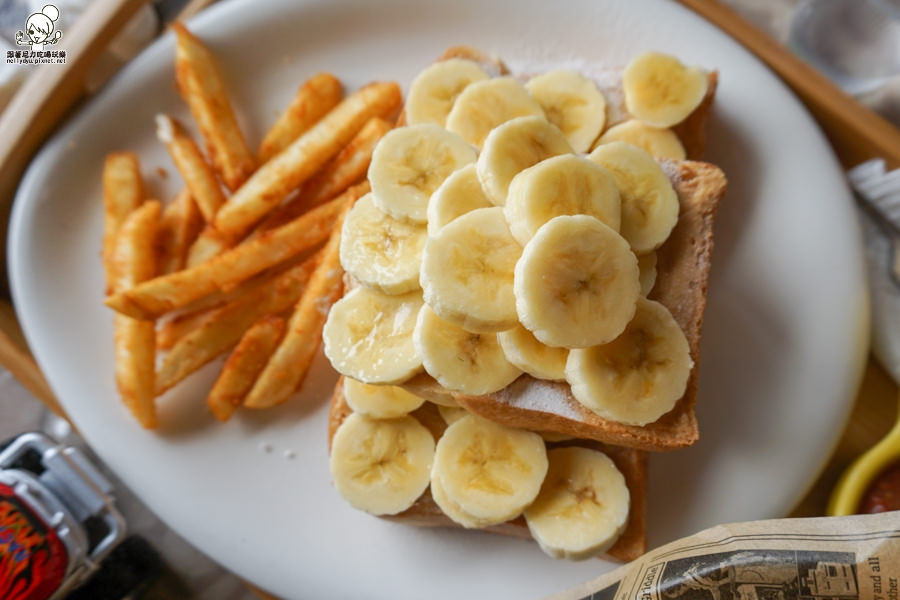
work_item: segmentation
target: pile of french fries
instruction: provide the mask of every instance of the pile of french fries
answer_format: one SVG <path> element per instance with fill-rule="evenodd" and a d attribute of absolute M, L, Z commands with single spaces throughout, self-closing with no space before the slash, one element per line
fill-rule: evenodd
<path fill-rule="evenodd" d="M 156 116 L 157 133 L 186 185 L 167 205 L 145 197 L 138 158 L 128 151 L 107 155 L 103 170 L 105 223 L 102 255 L 107 282 L 106 305 L 115 310 L 115 375 L 122 400 L 144 428 L 157 428 L 156 398 L 208 363 L 231 351 L 206 401 L 216 418 L 227 421 L 238 407 L 265 408 L 285 402 L 302 384 L 320 343 L 322 328 L 330 306 L 342 295 L 343 276 L 338 257 L 341 222 L 353 203 L 369 190 L 365 177 L 375 144 L 392 128 L 403 101 L 396 82 L 372 83 L 342 99 L 342 83 L 331 74 L 320 73 L 302 84 L 288 108 L 268 131 L 254 157 L 239 126 L 211 51 L 182 25 L 176 24 L 175 74 L 178 91 L 187 104 L 205 144 L 205 155 L 184 125 L 167 115 Z"/>

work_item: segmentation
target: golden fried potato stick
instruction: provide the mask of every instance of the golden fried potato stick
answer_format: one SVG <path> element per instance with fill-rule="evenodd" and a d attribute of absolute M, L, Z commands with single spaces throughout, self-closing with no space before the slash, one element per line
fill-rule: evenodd
<path fill-rule="evenodd" d="M 178 341 L 194 330 L 198 328 L 210 320 L 214 315 L 214 309 L 206 309 L 180 314 L 158 325 L 156 332 L 156 345 L 158 349 L 168 350 Z"/>
<path fill-rule="evenodd" d="M 296 197 L 272 210 L 255 230 L 254 235 L 289 221 L 329 199 L 341 193 L 348 187 L 365 178 L 375 146 L 378 142 L 393 126 L 389 121 L 379 118 L 372 118 L 367 123 L 341 152 L 303 185 L 300 192 Z"/>
<path fill-rule="evenodd" d="M 329 111 L 340 102 L 342 93 L 340 81 L 330 73 L 318 73 L 301 85 L 291 103 L 265 136 L 258 151 L 259 163 L 265 163 L 288 146 Z"/>
<path fill-rule="evenodd" d="M 230 241 L 219 234 L 214 228 L 207 226 L 196 239 L 189 249 L 187 255 L 185 265 L 188 268 L 196 266 L 213 258 L 219 255 L 231 246 Z"/>
<path fill-rule="evenodd" d="M 144 282 L 131 289 L 110 296 L 105 300 L 106 305 L 121 313 L 137 318 L 154 319 L 168 312 L 182 307 L 218 290 L 229 290 L 268 268 L 284 262 L 317 245 L 326 239 L 342 207 L 349 198 L 357 198 L 360 194 L 360 186 L 355 186 L 339 197 L 305 214 L 291 222 L 237 246 L 202 264 Z"/>
<path fill-rule="evenodd" d="M 176 34 L 175 62 L 176 82 L 180 93 L 188 105 L 206 143 L 206 148 L 215 169 L 230 190 L 235 190 L 249 177 L 256 167 L 256 162 L 240 130 L 226 92 L 224 83 L 212 55 L 199 39 L 189 32 L 182 24 L 175 22 L 172 26 Z"/>
<path fill-rule="evenodd" d="M 321 252 L 321 260 L 311 276 L 307 287 L 296 306 L 289 320 L 287 332 L 244 400 L 244 406 L 257 409 L 266 408 L 283 403 L 304 380 L 320 343 L 322 329 L 331 306 L 341 296 L 343 281 L 343 271 L 339 259 L 341 228 L 345 216 L 356 200 L 352 199 L 345 201 L 344 208 L 326 245 Z"/>
<path fill-rule="evenodd" d="M 309 130 L 284 150 L 258 169 L 244 185 L 234 193 L 221 208 L 214 222 L 215 229 L 232 238 L 240 238 L 258 221 L 302 183 L 308 179 L 343 148 L 365 124 L 371 118 L 376 116 L 385 117 L 399 110 L 402 100 L 400 89 L 395 82 L 369 84 L 346 98 Z"/>
<path fill-rule="evenodd" d="M 138 320 L 117 314 L 114 321 L 115 370 L 117 386 L 123 401 L 144 428 L 155 428 L 157 424 L 155 404 L 155 323 L 150 320 Z M 142 281 L 153 277 L 156 269 L 155 243 L 161 206 L 158 201 L 148 200 L 130 214 L 120 228 L 117 234 L 112 258 L 116 275 L 114 288 L 119 291 L 127 289 Z"/>
<path fill-rule="evenodd" d="M 256 322 L 246 331 L 229 357 L 206 400 L 208 406 L 219 421 L 227 421 L 241 402 L 266 364 L 272 353 L 276 348 L 283 334 L 285 322 L 282 317 L 268 316 Z"/>
<path fill-rule="evenodd" d="M 158 232 L 157 247 L 159 252 L 157 274 L 166 274 L 174 272 L 184 267 L 187 250 L 199 233 L 203 225 L 203 218 L 188 189 L 183 189 L 163 210 Z"/>
<path fill-rule="evenodd" d="M 139 206 L 143 199 L 143 186 L 137 156 L 131 152 L 109 153 L 105 160 L 102 176 L 104 216 L 103 259 L 106 276 L 107 293 L 113 292 L 116 276 L 113 270 L 112 254 L 116 241 L 116 234 L 128 215 Z"/>
<path fill-rule="evenodd" d="M 177 341 L 163 360 L 157 375 L 157 393 L 161 394 L 195 371 L 222 354 L 236 344 L 247 329 L 255 322 L 265 316 L 281 313 L 290 309 L 300 296 L 310 276 L 318 262 L 317 254 L 245 295 L 214 311 L 210 319 L 196 329 Z"/>
<path fill-rule="evenodd" d="M 179 122 L 167 115 L 159 114 L 156 118 L 158 139 L 165 145 L 176 167 L 182 176 L 205 221 L 211 222 L 219 209 L 225 202 L 225 197 L 214 172 L 195 143 L 186 132 Z"/>

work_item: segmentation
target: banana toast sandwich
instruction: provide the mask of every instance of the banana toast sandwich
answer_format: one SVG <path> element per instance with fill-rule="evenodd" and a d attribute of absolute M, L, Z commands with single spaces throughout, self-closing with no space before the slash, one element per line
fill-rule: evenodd
<path fill-rule="evenodd" d="M 686 335 L 694 365 L 684 395 L 672 410 L 657 421 L 643 426 L 628 425 L 604 419 L 575 400 L 566 383 L 541 380 L 525 374 L 503 390 L 486 395 L 469 395 L 450 392 L 427 373 L 421 373 L 402 385 L 411 392 L 438 403 L 457 402 L 472 412 L 505 425 L 537 431 L 546 431 L 650 451 L 664 451 L 689 446 L 700 437 L 694 410 L 696 398 L 700 340 L 713 241 L 713 224 L 717 208 L 728 186 L 724 174 L 714 165 L 693 160 L 666 159 L 661 162 L 677 193 L 680 207 L 678 222 L 669 238 L 657 252 L 656 283 L 648 297 L 658 301 L 669 309 Z M 683 120 L 670 128 L 683 147 L 686 159 L 700 159 L 703 155 L 706 139 L 706 126 L 713 104 L 718 79 L 716 70 L 706 73 L 707 89 L 699 105 Z M 623 99 L 620 71 L 618 77 L 598 79 L 598 87 L 607 99 L 608 130 L 631 119 Z M 509 75 L 509 70 L 503 62 L 472 47 L 458 46 L 448 49 L 437 61 L 456 59 L 473 61 L 493 75 Z M 399 117 L 399 124 L 405 123 L 405 111 Z"/>

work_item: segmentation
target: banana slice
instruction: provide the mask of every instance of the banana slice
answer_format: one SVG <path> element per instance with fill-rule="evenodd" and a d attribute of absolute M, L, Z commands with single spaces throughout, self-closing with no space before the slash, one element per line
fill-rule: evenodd
<path fill-rule="evenodd" d="M 477 209 L 492 207 L 491 203 L 485 195 L 477 176 L 475 165 L 471 164 L 463 167 L 448 177 L 435 192 L 429 200 L 427 211 L 427 225 L 428 235 L 435 236 L 442 227 L 462 215 Z"/>
<path fill-rule="evenodd" d="M 668 237 L 678 220 L 679 202 L 671 182 L 657 162 L 646 151 L 621 141 L 598 146 L 588 157 L 610 171 L 615 179 L 621 198 L 621 220 L 620 233 L 629 242 L 636 253 L 646 253 L 659 247 Z"/>
<path fill-rule="evenodd" d="M 379 290 L 387 294 L 401 294 L 419 289 L 419 273 L 427 232 L 425 226 L 395 219 L 382 211 L 375 205 L 374 196 L 370 193 L 357 201 L 345 219 L 341 233 L 340 248 L 340 262 L 345 271 L 361 283 Z"/>
<path fill-rule="evenodd" d="M 458 136 L 432 123 L 393 129 L 383 137 L 374 150 L 368 172 L 376 206 L 395 219 L 425 223 L 428 198 L 448 176 L 459 168 L 476 160 L 475 149 Z"/>
<path fill-rule="evenodd" d="M 548 463 L 544 442 L 540 436 L 532 432 L 504 427 L 474 415 L 467 415 L 449 426 L 437 443 L 431 479 L 438 482 L 447 499 L 457 506 L 460 511 L 478 520 L 480 526 L 502 523 L 515 517 L 536 498 L 547 471 Z"/>
<path fill-rule="evenodd" d="M 519 81 L 511 77 L 499 77 L 487 80 L 475 82 L 467 86 L 457 98 L 446 120 L 447 129 L 460 135 L 463 139 L 481 148 L 490 131 L 511 119 L 526 116 L 544 116 L 541 106 L 529 93 Z"/>
<path fill-rule="evenodd" d="M 633 59 L 624 69 L 622 80 L 626 109 L 633 116 L 655 127 L 669 127 L 683 121 L 698 107 L 707 92 L 708 82 L 706 73 L 698 67 L 687 67 L 670 55 L 654 52 L 646 52 Z"/>
<path fill-rule="evenodd" d="M 576 152 L 587 152 L 591 145 L 603 129 L 606 122 L 606 100 L 594 82 L 575 71 L 567 70 L 554 70 L 537 76 L 529 80 L 525 86 L 541 106 L 548 120 L 560 129 Z"/>
<path fill-rule="evenodd" d="M 405 381 L 422 370 L 422 362 L 414 347 L 412 335 L 418 313 L 423 304 L 421 293 L 417 292 L 391 296 L 363 287 L 357 287 L 332 306 L 323 329 L 324 352 L 335 369 L 342 374 L 365 383 L 386 384 L 397 384 Z"/>
<path fill-rule="evenodd" d="M 457 523 L 468 529 L 479 529 L 487 527 L 493 524 L 490 520 L 483 519 L 479 519 L 463 511 L 458 504 L 452 501 L 447 495 L 439 479 L 433 477 L 431 480 L 431 495 L 442 512 L 452 520 Z"/>
<path fill-rule="evenodd" d="M 671 410 L 684 394 L 693 364 L 686 337 L 666 307 L 655 301 L 639 298 L 634 318 L 619 337 L 609 343 L 570 352 L 567 363 L 566 376 L 575 399 L 602 417 L 614 421 L 641 426 L 655 421 Z"/>
<path fill-rule="evenodd" d="M 420 311 L 413 334 L 413 340 L 427 372 L 444 388 L 473 395 L 480 395 L 498 391 L 513 382 L 522 372 L 507 361 L 495 334 L 483 334 L 471 333 L 437 316 L 426 304 Z"/>
<path fill-rule="evenodd" d="M 450 425 L 461 418 L 469 414 L 467 410 L 458 406 L 454 407 L 450 406 L 438 405 L 438 410 L 441 416 L 447 425 Z"/>
<path fill-rule="evenodd" d="M 353 507 L 374 515 L 393 515 L 408 509 L 428 487 L 435 449 L 434 439 L 430 432 L 414 418 L 409 416 L 386 420 L 374 420 L 358 414 L 351 414 L 343 422 L 333 437 L 330 460 L 331 475 L 336 489 Z"/>
<path fill-rule="evenodd" d="M 517 325 L 514 329 L 497 334 L 500 345 L 507 360 L 520 369 L 538 379 L 561 381 L 565 380 L 565 367 L 568 354 L 568 350 L 564 348 L 556 348 L 545 345 L 536 339 L 533 334 L 521 325 Z"/>
<path fill-rule="evenodd" d="M 655 252 L 638 256 L 639 277 L 641 289 L 641 295 L 647 297 L 652 290 L 655 284 L 657 276 L 657 256 Z"/>
<path fill-rule="evenodd" d="M 489 75 L 473 61 L 461 59 L 450 59 L 434 63 L 419 73 L 411 83 L 405 106 L 406 122 L 411 125 L 431 123 L 444 127 L 447 117 L 458 95 L 471 83 L 488 79 Z"/>
<path fill-rule="evenodd" d="M 541 342 L 554 347 L 583 348 L 610 341 L 620 334 L 633 316 L 640 289 L 637 260 L 622 237 L 609 227 L 593 217 L 584 215 L 555 217 L 541 227 L 525 247 L 522 257 L 516 265 L 514 289 L 518 314 L 521 322 Z"/>
<path fill-rule="evenodd" d="M 678 160 L 684 160 L 686 156 L 685 149 L 675 133 L 669 129 L 654 127 L 636 119 L 632 119 L 614 126 L 605 132 L 598 140 L 598 145 L 619 141 L 631 144 L 644 150 L 654 157 L 666 158 Z"/>
<path fill-rule="evenodd" d="M 420 277 L 426 303 L 441 317 L 469 331 L 481 333 L 502 331 L 513 327 L 517 323 L 516 304 L 513 292 L 513 276 L 515 265 L 522 252 L 521 246 L 513 238 L 503 217 L 503 208 L 491 207 L 469 212 L 442 228 L 437 235 L 428 239 L 425 246 Z"/>
<path fill-rule="evenodd" d="M 401 417 L 417 409 L 424 403 L 423 399 L 399 387 L 386 385 L 373 385 L 360 382 L 350 378 L 344 378 L 343 390 L 346 402 L 355 413 L 363 415 L 373 419 L 389 419 Z"/>
<path fill-rule="evenodd" d="M 487 197 L 497 206 L 505 205 L 508 188 L 515 175 L 547 158 L 563 154 L 572 154 L 573 150 L 560 130 L 542 117 L 524 117 L 511 120 L 491 131 L 484 143 L 483 149 L 477 161 L 477 173 Z"/>
<path fill-rule="evenodd" d="M 630 494 L 624 478 L 611 459 L 601 452 L 581 447 L 564 447 L 548 451 L 549 469 L 537 499 L 523 512 L 531 535 L 546 553 L 552 557 L 580 560 L 592 557 L 610 548 L 625 529 L 630 508 Z"/>
<path fill-rule="evenodd" d="M 510 183 L 504 213 L 513 237 L 524 246 L 544 223 L 557 216 L 583 214 L 593 216 L 615 230 L 619 231 L 621 210 L 619 193 L 614 179 L 607 170 L 591 160 L 568 154 L 546 159 L 516 175 Z"/>

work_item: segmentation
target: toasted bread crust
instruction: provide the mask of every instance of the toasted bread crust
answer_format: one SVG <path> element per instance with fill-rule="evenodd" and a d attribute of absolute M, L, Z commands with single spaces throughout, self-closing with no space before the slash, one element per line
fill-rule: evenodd
<path fill-rule="evenodd" d="M 724 175 L 720 169 L 708 163 L 667 161 L 663 165 L 672 180 L 680 202 L 679 220 L 670 237 L 657 252 L 657 282 L 649 297 L 666 305 L 686 335 L 694 364 L 685 393 L 672 410 L 655 422 L 644 426 L 627 425 L 603 419 L 573 398 L 567 383 L 543 381 L 524 375 L 502 391 L 482 396 L 452 394 L 453 398 L 469 411 L 506 426 L 539 431 L 551 431 L 585 439 L 650 451 L 664 451 L 689 446 L 698 440 L 699 434 L 694 408 L 696 400 L 700 340 L 713 242 L 713 224 L 716 211 L 727 186 Z M 451 394 L 425 373 L 421 374 L 402 385 L 410 391 L 427 398 L 436 394 Z"/>
<path fill-rule="evenodd" d="M 636 558 L 646 552 L 646 528 L 647 482 L 646 453 L 631 449 L 606 445 L 588 440 L 573 440 L 551 444 L 547 447 L 580 446 L 601 451 L 611 458 L 625 478 L 630 494 L 630 507 L 628 520 L 624 532 L 606 554 L 615 559 L 627 562 Z M 457 528 L 462 527 L 444 514 L 432 498 L 429 489 L 407 510 L 396 515 L 384 517 L 389 520 L 419 526 Z M 334 435 L 342 422 L 352 412 L 343 397 L 343 376 L 336 385 L 332 399 L 329 416 L 329 449 Z M 437 442 L 447 426 L 434 404 L 426 403 L 412 413 L 432 434 Z M 514 520 L 483 529 L 485 531 L 527 539 L 532 538 L 523 517 L 519 516 Z"/>

